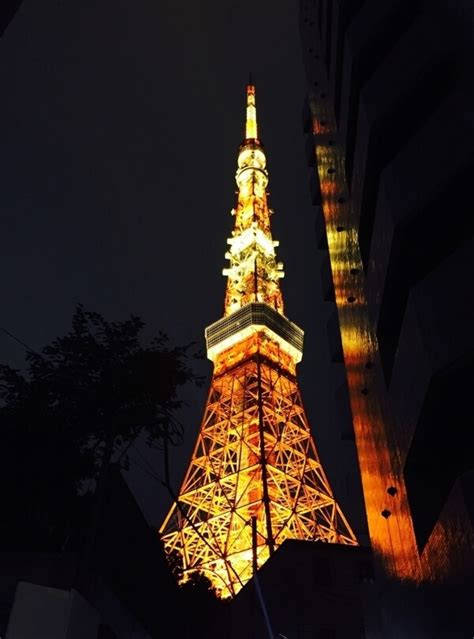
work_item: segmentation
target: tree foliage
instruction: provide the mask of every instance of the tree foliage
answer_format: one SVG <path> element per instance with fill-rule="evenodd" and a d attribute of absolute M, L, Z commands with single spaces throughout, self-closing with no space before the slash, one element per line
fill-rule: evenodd
<path fill-rule="evenodd" d="M 0 454 L 0 480 L 10 488 L 1 523 L 3 531 L 16 539 L 36 539 L 36 544 L 58 544 L 65 534 L 65 522 L 71 520 L 71 508 L 77 508 L 75 497 L 86 492 L 91 480 L 97 480 L 101 469 L 113 459 L 124 467 L 128 464 L 126 450 L 138 437 L 145 436 L 149 446 L 160 446 L 165 440 L 175 444 L 179 443 L 182 433 L 174 413 L 183 405 L 178 393 L 180 388 L 189 381 L 200 382 L 190 365 L 190 346 L 171 346 L 166 334 L 160 333 L 146 344 L 141 340 L 144 322 L 135 315 L 122 322 L 108 322 L 100 314 L 87 311 L 79 304 L 73 316 L 71 330 L 65 335 L 54 340 L 39 353 L 28 352 L 26 374 L 4 365 L 0 366 L 0 416 L 3 441 Z"/>
<path fill-rule="evenodd" d="M 204 639 L 209 636 L 214 627 L 214 622 L 219 623 L 222 619 L 221 615 L 222 609 L 228 603 L 218 599 L 211 581 L 203 574 L 197 571 L 192 572 L 183 579 L 182 557 L 177 551 L 165 552 L 163 545 L 162 552 L 166 556 L 166 561 L 177 583 L 176 592 L 177 609 L 187 610 L 186 616 L 180 619 L 180 629 L 183 637 L 192 637 L 198 639 Z"/>

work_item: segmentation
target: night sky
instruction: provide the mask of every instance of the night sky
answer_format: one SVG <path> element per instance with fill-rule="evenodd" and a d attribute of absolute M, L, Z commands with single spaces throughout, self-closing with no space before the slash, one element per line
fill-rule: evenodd
<path fill-rule="evenodd" d="M 301 116 L 305 90 L 296 3 L 290 0 L 247 2 L 126 0 L 25 0 L 0 42 L 0 127 L 2 307 L 0 325 L 37 350 L 68 329 L 77 302 L 115 321 L 137 313 L 147 322 L 149 335 L 163 329 L 177 343 L 197 342 L 204 349 L 204 327 L 222 317 L 226 239 L 232 230 L 237 150 L 243 136 L 245 85 L 251 70 L 256 86 L 260 133 L 266 148 L 270 178 L 273 236 L 281 241 L 278 256 L 286 264 L 283 285 L 287 316 L 305 329 L 305 356 L 298 373 L 307 410 L 325 466 L 337 492 L 337 460 L 332 453 L 334 399 L 328 390 L 335 370 L 329 359 L 325 329 L 330 307 L 321 300 L 319 277 L 320 257 L 315 247 L 314 214 L 310 203 Z M 163 488 L 136 464 L 143 461 L 132 451 L 132 469 L 126 477 L 149 522 L 158 526 L 170 502 Z M 173 454 L 173 476 L 177 488 L 195 440 L 207 392 L 207 382 L 202 389 L 188 389 L 189 408 L 181 415 L 187 433 L 183 446 Z M 21 368 L 25 350 L 0 331 L 0 360 Z M 141 449 L 158 473 L 162 458 Z M 211 363 L 202 363 L 202 372 L 210 377 Z"/>

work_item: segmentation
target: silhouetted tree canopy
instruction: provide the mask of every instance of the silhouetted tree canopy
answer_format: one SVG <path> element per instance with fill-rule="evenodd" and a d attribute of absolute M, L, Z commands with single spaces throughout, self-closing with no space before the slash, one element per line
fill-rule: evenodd
<path fill-rule="evenodd" d="M 187 575 L 187 579 L 183 582 L 183 575 L 182 558 L 176 550 L 166 553 L 162 544 L 162 551 L 165 555 L 167 563 L 177 583 L 177 594 L 178 608 L 186 611 L 185 618 L 180 618 L 180 629 L 183 637 L 192 637 L 198 639 L 209 636 L 213 621 L 222 618 L 217 615 L 226 602 L 218 599 L 211 581 L 201 573 L 194 571 Z"/>
<path fill-rule="evenodd" d="M 189 364 L 189 346 L 171 346 L 166 335 L 161 333 L 145 344 L 140 337 L 145 323 L 135 315 L 122 322 L 108 322 L 98 313 L 87 311 L 78 304 L 73 317 L 71 330 L 45 347 L 41 353 L 28 352 L 26 374 L 0 364 L 0 416 L 2 432 L 2 443 L 0 455 L 0 480 L 9 487 L 7 501 L 2 510 L 1 523 L 3 535 L 15 545 L 33 544 L 38 549 L 61 546 L 73 527 L 77 511 L 77 495 L 86 495 L 92 479 L 97 480 L 112 459 L 127 468 L 127 449 L 140 436 L 145 435 L 149 446 L 159 446 L 165 439 L 174 444 L 179 443 L 182 433 L 174 415 L 183 402 L 178 396 L 179 388 L 190 381 L 199 381 Z"/>

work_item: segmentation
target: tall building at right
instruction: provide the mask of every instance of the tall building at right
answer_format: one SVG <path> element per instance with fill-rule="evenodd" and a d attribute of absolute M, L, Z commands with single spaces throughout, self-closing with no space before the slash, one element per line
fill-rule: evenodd
<path fill-rule="evenodd" d="M 370 637 L 461 637 L 474 635 L 471 598 L 474 591 L 474 364 L 473 234 L 474 130 L 474 12 L 472 2 L 430 0 L 300 0 L 300 24 L 308 93 L 303 116 L 312 202 L 315 212 L 319 247 L 327 252 L 345 367 L 371 543 L 375 558 L 375 582 L 367 586 Z"/>

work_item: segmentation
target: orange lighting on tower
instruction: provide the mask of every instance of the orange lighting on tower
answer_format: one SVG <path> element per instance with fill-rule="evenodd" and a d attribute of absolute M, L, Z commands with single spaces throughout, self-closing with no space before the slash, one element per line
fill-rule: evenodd
<path fill-rule="evenodd" d="M 246 139 L 258 139 L 257 128 L 256 112 L 255 93 L 255 88 L 251 83 L 247 87 L 247 99 L 246 122 Z"/>
<path fill-rule="evenodd" d="M 233 597 L 252 576 L 254 564 L 259 568 L 285 539 L 312 540 L 357 545 L 356 538 L 335 499 L 319 459 L 304 410 L 296 378 L 296 364 L 302 359 L 303 331 L 285 316 L 280 281 L 285 272 L 275 253 L 278 242 L 272 239 L 267 194 L 268 176 L 264 151 L 257 134 L 255 88 L 252 83 L 247 86 L 246 136 L 239 149 L 236 179 L 238 191 L 234 228 L 226 257 L 230 262 L 223 272 L 227 279 L 223 317 L 206 329 L 207 354 L 214 364 L 212 381 L 197 442 L 176 503 L 171 508 L 160 530 L 166 551 L 181 557 L 184 579 L 196 571 L 209 577 L 219 597 Z M 252 537 L 252 522 L 256 529 L 256 542 Z"/>

